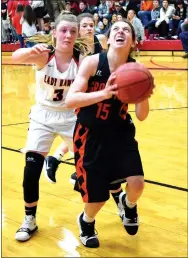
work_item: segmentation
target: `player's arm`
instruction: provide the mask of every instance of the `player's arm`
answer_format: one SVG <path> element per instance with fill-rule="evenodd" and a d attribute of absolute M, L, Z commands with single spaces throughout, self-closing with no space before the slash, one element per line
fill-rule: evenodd
<path fill-rule="evenodd" d="M 49 56 L 49 52 L 51 51 L 46 44 L 38 44 L 30 48 L 21 48 L 15 51 L 12 56 L 12 60 L 16 63 L 33 64 L 35 64 L 38 70 L 39 69 L 40 69 L 44 67 L 44 66 L 47 62 Z"/>
<path fill-rule="evenodd" d="M 138 120 L 142 121 L 146 119 L 149 113 L 149 103 L 148 99 L 145 99 L 145 100 L 141 102 L 136 104 L 135 106 L 136 116 L 138 119 Z"/>
<path fill-rule="evenodd" d="M 82 62 L 79 69 L 78 73 L 73 83 L 70 88 L 65 101 L 67 107 L 70 108 L 75 108 L 87 106 L 100 102 L 104 100 L 112 97 L 112 95 L 116 95 L 117 93 L 116 88 L 117 90 L 117 85 L 111 85 L 115 77 L 114 74 L 111 75 L 106 85 L 105 89 L 99 91 L 86 93 L 88 86 L 88 82 L 90 77 L 95 75 L 97 68 L 99 60 L 99 55 L 97 54 L 95 55 L 86 57 Z"/>

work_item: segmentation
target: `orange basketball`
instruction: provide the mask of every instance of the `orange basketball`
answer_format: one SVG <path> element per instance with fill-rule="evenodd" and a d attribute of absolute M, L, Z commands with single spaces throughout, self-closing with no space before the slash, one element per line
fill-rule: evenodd
<path fill-rule="evenodd" d="M 114 82 L 114 84 L 118 84 L 118 99 L 122 101 L 122 102 L 135 104 L 140 102 L 144 100 L 149 97 L 152 93 L 155 86 L 154 83 L 154 79 L 152 75 L 148 69 L 143 65 L 135 62 L 131 62 L 121 65 L 116 71 L 116 78 Z"/>

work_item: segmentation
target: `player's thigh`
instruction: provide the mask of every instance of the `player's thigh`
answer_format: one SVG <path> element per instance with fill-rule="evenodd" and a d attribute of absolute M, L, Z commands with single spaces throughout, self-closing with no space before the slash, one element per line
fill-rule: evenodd
<path fill-rule="evenodd" d="M 27 139 L 25 149 L 27 150 L 45 153 L 47 153 L 49 152 L 55 137 L 55 135 L 52 129 L 44 125 L 39 123 L 32 120 L 30 122 Z"/>

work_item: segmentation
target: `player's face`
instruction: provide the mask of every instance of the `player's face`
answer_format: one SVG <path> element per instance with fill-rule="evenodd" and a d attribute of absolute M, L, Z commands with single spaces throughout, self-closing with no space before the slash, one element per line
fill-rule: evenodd
<path fill-rule="evenodd" d="M 56 30 L 53 31 L 53 34 L 56 39 L 56 48 L 63 50 L 65 49 L 70 51 L 71 50 L 73 49 L 74 45 L 78 35 L 78 27 L 77 23 L 73 22 L 65 21 L 61 21 L 57 26 Z"/>
<path fill-rule="evenodd" d="M 81 38 L 90 37 L 92 37 L 94 34 L 94 23 L 92 18 L 86 17 L 82 19 L 80 23 L 80 27 L 79 32 Z"/>
<path fill-rule="evenodd" d="M 126 22 L 120 21 L 118 22 L 117 22 L 112 26 L 110 34 L 108 41 L 108 44 L 110 44 L 110 47 L 117 48 L 131 48 L 134 43 L 132 37 L 132 32 L 131 28 Z"/>

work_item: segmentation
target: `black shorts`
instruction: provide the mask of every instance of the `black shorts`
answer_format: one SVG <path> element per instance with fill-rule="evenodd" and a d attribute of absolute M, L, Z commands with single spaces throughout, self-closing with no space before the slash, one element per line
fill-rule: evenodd
<path fill-rule="evenodd" d="M 127 130 L 120 127 L 115 129 L 106 128 L 105 130 L 94 130 L 82 125 L 77 122 L 74 133 L 74 146 L 76 170 L 78 180 L 79 190 L 82 196 L 84 202 L 88 203 L 105 201 L 109 199 L 109 185 L 114 182 L 120 181 L 125 182 L 127 177 L 139 175 L 144 176 L 140 155 L 138 149 L 138 144 L 134 137 L 135 133 L 134 132 L 135 128 L 132 130 Z M 130 126 L 134 127 L 134 123 Z"/>

